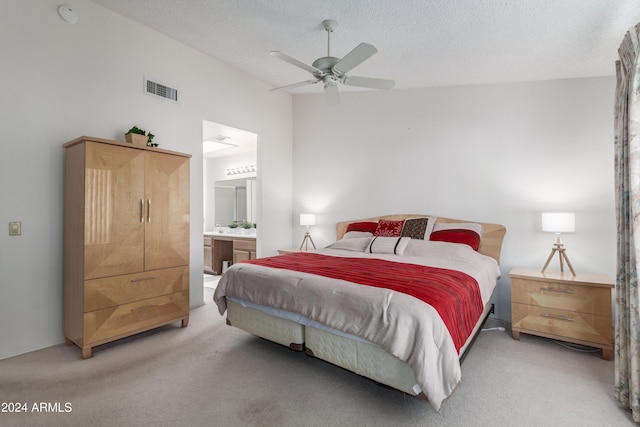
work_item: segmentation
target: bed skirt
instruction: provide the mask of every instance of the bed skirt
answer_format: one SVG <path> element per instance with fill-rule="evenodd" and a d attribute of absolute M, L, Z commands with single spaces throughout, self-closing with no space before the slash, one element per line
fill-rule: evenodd
<path fill-rule="evenodd" d="M 294 321 L 266 313 L 258 309 L 245 306 L 238 302 L 227 299 L 227 324 L 240 328 L 252 334 L 285 346 L 296 351 L 305 351 L 307 355 L 318 358 L 380 383 L 424 400 L 425 396 L 416 382 L 412 368 L 405 362 L 392 355 L 377 345 L 356 337 L 345 336 L 345 334 L 301 324 Z M 489 302 L 485 307 L 482 315 L 460 353 L 460 359 L 462 360 L 486 320 L 492 311 L 493 305 Z"/>

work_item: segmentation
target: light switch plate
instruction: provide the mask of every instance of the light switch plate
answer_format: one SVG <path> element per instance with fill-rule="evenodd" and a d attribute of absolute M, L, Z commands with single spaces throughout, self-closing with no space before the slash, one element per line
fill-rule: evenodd
<path fill-rule="evenodd" d="M 21 222 L 17 221 L 15 222 L 9 222 L 9 235 L 12 236 L 17 236 L 21 235 Z"/>

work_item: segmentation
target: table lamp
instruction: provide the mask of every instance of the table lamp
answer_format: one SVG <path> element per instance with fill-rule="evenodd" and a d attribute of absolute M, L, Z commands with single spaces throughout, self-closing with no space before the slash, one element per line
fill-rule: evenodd
<path fill-rule="evenodd" d="M 570 262 L 563 244 L 560 237 L 562 233 L 571 233 L 575 232 L 575 213 L 542 213 L 542 231 L 549 233 L 556 233 L 557 239 L 545 264 L 541 271 L 544 272 L 552 259 L 557 252 L 559 256 L 560 268 L 562 273 L 564 270 L 564 263 L 565 261 L 574 277 L 576 274 Z"/>
<path fill-rule="evenodd" d="M 304 245 L 305 251 L 309 250 L 308 249 L 308 244 L 310 241 L 314 249 L 317 249 L 311 237 L 309 230 L 309 226 L 315 225 L 315 214 L 303 213 L 300 216 L 300 226 L 306 226 L 306 230 L 304 238 L 300 247 L 301 251 Z"/>

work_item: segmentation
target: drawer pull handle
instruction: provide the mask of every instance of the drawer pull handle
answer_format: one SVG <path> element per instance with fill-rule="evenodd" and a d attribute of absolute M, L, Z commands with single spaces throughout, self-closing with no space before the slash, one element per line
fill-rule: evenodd
<path fill-rule="evenodd" d="M 563 293 L 572 294 L 576 291 L 572 290 L 562 289 L 555 288 L 541 287 L 543 288 L 539 288 L 543 291 L 547 291 Z"/>
<path fill-rule="evenodd" d="M 549 314 L 550 313 L 542 313 L 542 316 L 545 317 L 551 318 L 568 321 L 574 321 L 574 318 L 565 316 Z"/>
<path fill-rule="evenodd" d="M 149 308 L 158 307 L 158 304 L 152 304 L 150 305 L 141 307 L 133 308 L 132 307 L 131 312 L 135 312 L 141 310 Z"/>
<path fill-rule="evenodd" d="M 144 201 L 142 198 L 140 201 L 140 222 L 144 222 Z"/>
<path fill-rule="evenodd" d="M 132 283 L 137 282 L 152 280 L 154 280 L 157 278 L 152 276 L 150 277 L 144 277 L 140 278 L 132 279 L 131 280 Z"/>

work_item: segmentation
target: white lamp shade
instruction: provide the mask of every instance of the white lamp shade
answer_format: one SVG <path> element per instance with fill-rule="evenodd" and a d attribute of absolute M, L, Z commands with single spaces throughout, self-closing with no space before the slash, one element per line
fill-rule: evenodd
<path fill-rule="evenodd" d="M 575 213 L 542 213 L 542 231 L 552 233 L 571 233 L 575 232 Z"/>
<path fill-rule="evenodd" d="M 315 214 L 303 213 L 301 214 L 300 215 L 300 225 L 303 226 L 311 226 L 315 225 L 316 218 Z"/>

